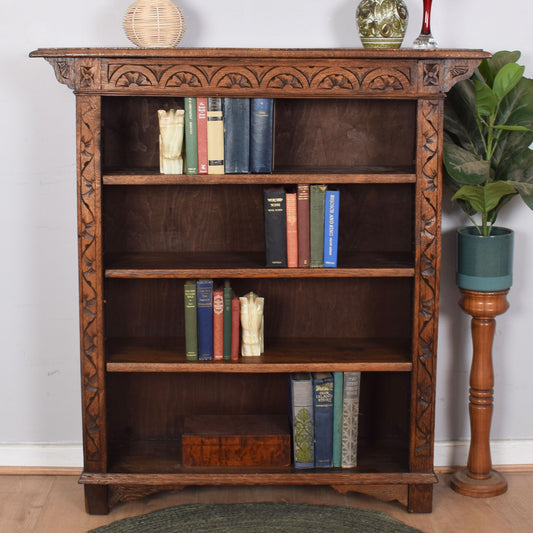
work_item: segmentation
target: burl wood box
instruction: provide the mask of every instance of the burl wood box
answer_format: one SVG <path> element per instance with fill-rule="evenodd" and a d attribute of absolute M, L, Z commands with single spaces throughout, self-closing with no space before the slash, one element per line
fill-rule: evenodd
<path fill-rule="evenodd" d="M 291 464 L 291 438 L 289 424 L 286 416 L 233 415 L 202 415 L 186 417 L 184 421 L 184 429 L 182 437 L 182 466 L 287 466 Z"/>

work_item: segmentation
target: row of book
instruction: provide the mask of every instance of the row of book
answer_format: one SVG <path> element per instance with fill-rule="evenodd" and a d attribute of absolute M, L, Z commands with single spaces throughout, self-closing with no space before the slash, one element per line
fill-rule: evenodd
<path fill-rule="evenodd" d="M 296 373 L 290 375 L 291 401 L 291 420 L 294 467 L 299 468 L 328 468 L 333 467 L 352 468 L 357 466 L 357 449 L 360 381 L 362 373 L 356 371 L 350 372 Z"/>
<path fill-rule="evenodd" d="M 329 189 L 326 185 L 316 184 L 298 184 L 296 189 L 280 188 L 266 188 L 263 195 L 266 262 L 267 267 L 294 268 L 318 268 L 322 267 L 331 268 L 337 267 L 340 193 L 338 189 Z"/>
<path fill-rule="evenodd" d="M 184 285 L 185 339 L 186 359 L 191 361 L 198 360 L 239 360 L 240 333 L 240 302 L 239 298 L 232 289 L 229 281 L 225 281 L 223 286 L 215 286 L 213 279 L 201 279 L 197 280 L 187 280 Z"/>
<path fill-rule="evenodd" d="M 273 98 L 185 97 L 184 102 L 184 145 L 185 159 L 184 170 L 185 174 L 271 173 L 273 165 Z"/>

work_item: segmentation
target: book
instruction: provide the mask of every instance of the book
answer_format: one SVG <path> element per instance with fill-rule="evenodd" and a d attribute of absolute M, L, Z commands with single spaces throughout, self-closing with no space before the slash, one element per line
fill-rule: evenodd
<path fill-rule="evenodd" d="M 297 192 L 288 192 L 286 195 L 286 229 L 287 235 L 286 239 L 287 245 L 287 266 L 290 268 L 294 268 L 298 266 L 298 238 L 297 215 Z"/>
<path fill-rule="evenodd" d="M 331 372 L 312 373 L 313 391 L 314 438 L 315 449 L 314 454 L 314 463 L 316 468 L 328 468 L 332 466 L 333 444 L 333 401 L 334 385 L 333 376 Z"/>
<path fill-rule="evenodd" d="M 250 101 L 250 172 L 255 173 L 272 173 L 273 167 L 273 131 L 274 101 L 270 98 L 252 98 Z"/>
<path fill-rule="evenodd" d="M 233 295 L 230 283 L 227 279 L 224 283 L 223 292 L 223 359 L 227 360 L 231 360 L 232 332 L 232 297 Z"/>
<path fill-rule="evenodd" d="M 324 257 L 323 259 L 324 267 L 329 268 L 333 268 L 337 267 L 338 244 L 339 220 L 339 204 L 340 194 L 338 190 L 327 190 L 325 193 L 325 206 L 324 229 Z"/>
<path fill-rule="evenodd" d="M 197 281 L 197 315 L 198 337 L 198 360 L 213 360 L 213 279 L 201 279 Z"/>
<path fill-rule="evenodd" d="M 309 204 L 310 200 L 310 189 L 308 184 L 298 184 L 297 189 L 297 216 L 298 238 L 298 266 L 301 268 L 310 268 L 310 241 L 309 214 L 310 208 Z"/>
<path fill-rule="evenodd" d="M 198 166 L 198 174 L 207 174 L 208 172 L 207 134 L 207 97 L 196 97 L 197 109 L 197 144 Z"/>
<path fill-rule="evenodd" d="M 334 387 L 333 398 L 333 467 L 341 467 L 342 435 L 342 420 L 343 398 L 343 389 L 344 373 L 340 371 L 333 372 Z"/>
<path fill-rule="evenodd" d="M 264 223 L 265 241 L 266 263 L 266 267 L 287 267 L 286 210 L 286 191 L 282 188 L 269 188 L 264 190 Z"/>
<path fill-rule="evenodd" d="M 293 456 L 295 468 L 314 468 L 314 438 L 313 397 L 313 389 L 311 373 L 296 373 L 290 375 L 291 409 L 292 434 L 293 446 Z"/>
<path fill-rule="evenodd" d="M 224 174 L 224 124 L 222 104 L 222 97 L 207 97 L 207 143 L 208 165 L 208 174 Z"/>
<path fill-rule="evenodd" d="M 313 268 L 323 267 L 324 235 L 324 216 L 325 198 L 326 186 L 315 184 L 310 186 L 310 267 Z"/>
<path fill-rule="evenodd" d="M 198 360 L 198 354 L 197 321 L 197 306 L 196 281 L 192 280 L 187 280 L 184 285 L 184 309 L 185 331 L 185 340 L 186 360 Z"/>
<path fill-rule="evenodd" d="M 224 102 L 223 116 L 224 118 L 224 163 L 225 173 L 248 173 L 250 160 L 250 102 L 249 98 L 235 98 L 225 97 Z"/>
<path fill-rule="evenodd" d="M 185 114 L 184 118 L 185 124 L 185 174 L 198 174 L 198 167 L 197 122 L 197 103 L 195 97 L 185 97 L 184 102 Z"/>
<path fill-rule="evenodd" d="M 231 340 L 231 360 L 238 360 L 240 351 L 239 352 L 240 344 L 240 299 L 236 294 L 232 294 L 232 317 Z"/>
<path fill-rule="evenodd" d="M 223 290 L 220 286 L 213 290 L 213 360 L 222 360 L 224 351 L 224 341 L 223 337 L 224 329 L 224 316 L 223 318 L 224 308 Z"/>
<path fill-rule="evenodd" d="M 360 384 L 361 374 L 358 370 L 353 372 L 344 372 L 344 376 L 342 422 L 342 435 L 341 466 L 344 468 L 352 468 L 357 466 L 357 449 Z"/>

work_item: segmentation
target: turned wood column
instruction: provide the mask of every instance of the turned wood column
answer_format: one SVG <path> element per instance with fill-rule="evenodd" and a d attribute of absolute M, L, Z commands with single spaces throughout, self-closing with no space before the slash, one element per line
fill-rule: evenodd
<path fill-rule="evenodd" d="M 505 312 L 509 306 L 506 297 L 508 290 L 495 292 L 480 292 L 461 289 L 462 295 L 459 303 L 463 310 L 473 317 L 471 323 L 473 346 L 473 354 L 470 378 L 470 387 L 469 410 L 471 430 L 471 439 L 467 467 L 457 472 L 452 476 L 451 485 L 454 490 L 462 494 L 475 497 L 490 497 L 504 493 L 507 489 L 507 483 L 504 477 L 492 468 L 490 449 L 490 429 L 493 410 L 493 390 L 494 382 L 492 358 L 492 346 L 496 322 L 494 317 Z"/>

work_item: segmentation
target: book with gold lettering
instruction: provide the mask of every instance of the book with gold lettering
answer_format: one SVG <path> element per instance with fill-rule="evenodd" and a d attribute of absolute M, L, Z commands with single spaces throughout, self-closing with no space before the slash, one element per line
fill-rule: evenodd
<path fill-rule="evenodd" d="M 266 267 L 274 267 L 283 268 L 287 267 L 287 246 L 286 223 L 286 191 L 282 188 L 269 188 L 264 190 L 264 225 L 265 241 L 266 263 Z"/>
<path fill-rule="evenodd" d="M 224 174 L 224 127 L 222 97 L 207 97 L 207 142 L 208 164 L 208 174 Z"/>

